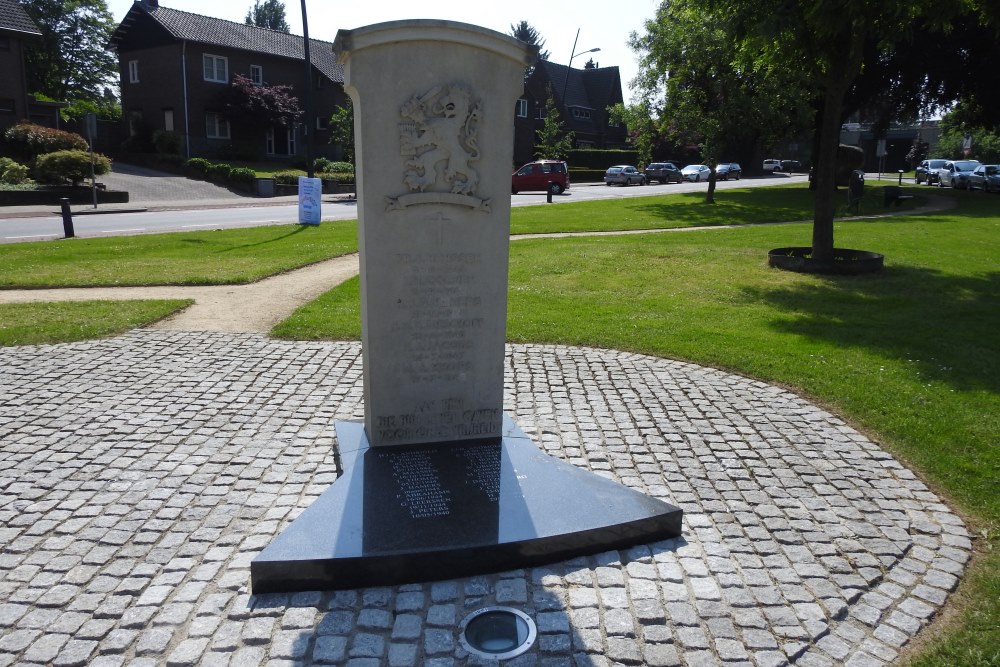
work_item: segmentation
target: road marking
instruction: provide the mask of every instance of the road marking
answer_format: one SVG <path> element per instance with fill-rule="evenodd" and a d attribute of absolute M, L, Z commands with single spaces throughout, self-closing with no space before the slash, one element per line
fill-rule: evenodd
<path fill-rule="evenodd" d="M 5 239 L 10 240 L 28 239 L 35 238 L 48 238 L 54 235 L 50 234 L 47 234 L 45 235 L 18 236 L 12 237 L 4 237 Z"/>
<path fill-rule="evenodd" d="M 218 227 L 218 224 L 199 224 L 197 225 L 182 225 L 181 228 L 201 228 L 214 227 Z"/>
<path fill-rule="evenodd" d="M 106 230 L 102 230 L 100 233 L 112 234 L 126 232 L 140 232 L 147 231 L 146 228 L 136 228 L 132 229 L 126 229 Z"/>

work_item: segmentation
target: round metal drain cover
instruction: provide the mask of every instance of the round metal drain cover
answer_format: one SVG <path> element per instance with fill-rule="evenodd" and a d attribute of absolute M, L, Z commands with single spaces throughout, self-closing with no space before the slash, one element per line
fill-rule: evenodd
<path fill-rule="evenodd" d="M 459 635 L 461 644 L 469 653 L 482 657 L 498 660 L 510 659 L 524 653 L 533 645 L 537 633 L 535 624 L 529 616 L 520 610 L 504 607 L 488 607 L 474 611 L 462 621 Z"/>

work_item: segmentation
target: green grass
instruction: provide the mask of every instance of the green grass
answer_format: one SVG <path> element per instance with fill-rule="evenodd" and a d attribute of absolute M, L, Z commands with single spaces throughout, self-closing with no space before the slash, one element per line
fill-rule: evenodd
<path fill-rule="evenodd" d="M 717 190 L 714 206 L 705 206 L 705 192 L 694 192 L 670 194 L 671 185 L 662 185 L 663 196 L 633 198 L 512 208 L 510 231 L 514 234 L 602 231 L 620 231 L 705 226 L 739 225 L 812 220 L 813 214 L 813 193 L 800 182 L 787 185 L 740 189 Z M 884 211 L 881 187 L 867 187 L 861 207 L 862 215 Z M 921 190 L 912 187 L 906 194 L 917 195 L 916 199 L 903 204 L 903 211 L 927 202 Z M 842 190 L 837 206 L 837 216 L 848 215 L 846 191 Z"/>
<path fill-rule="evenodd" d="M 69 342 L 114 336 L 129 330 L 161 319 L 191 304 L 191 300 L 138 300 L 134 301 L 90 301 L 49 303 L 0 304 L 0 346 L 44 344 L 55 342 Z"/>
<path fill-rule="evenodd" d="M 355 221 L 337 221 L 316 226 L 286 225 L 225 230 L 83 239 L 0 245 L 0 288 L 102 286 L 242 284 L 357 250 L 357 227 Z"/>
<path fill-rule="evenodd" d="M 848 417 L 957 505 L 982 537 L 977 548 L 986 553 L 970 571 L 959 593 L 961 619 L 942 640 L 929 642 L 915 665 L 1000 665 L 1000 540 L 1000 341 L 1000 199 L 976 193 L 955 193 L 961 208 L 945 213 L 837 223 L 838 246 L 878 251 L 886 255 L 886 269 L 881 275 L 860 277 L 818 277 L 784 272 L 766 267 L 765 254 L 772 247 L 810 244 L 810 224 L 630 236 L 523 240 L 511 246 L 508 339 L 605 347 L 697 362 L 788 386 Z M 356 338 L 360 335 L 357 280 L 337 288 L 301 310 L 275 330 L 276 335 L 312 339 Z M 530 225 L 537 211 L 553 226 L 575 224 L 572 205 L 520 209 L 524 225 Z M 627 212 L 658 204 L 642 200 L 593 204 L 600 216 L 611 216 L 615 203 Z M 784 191 L 789 200 L 780 210 L 795 212 L 802 193 Z"/>

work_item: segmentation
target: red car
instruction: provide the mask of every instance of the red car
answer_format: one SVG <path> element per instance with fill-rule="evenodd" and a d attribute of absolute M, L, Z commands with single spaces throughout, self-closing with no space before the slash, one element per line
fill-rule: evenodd
<path fill-rule="evenodd" d="M 546 160 L 538 160 L 524 165 L 512 175 L 512 194 L 516 194 L 520 191 L 537 191 L 550 192 L 554 194 L 559 194 L 570 187 L 567 165 L 564 161 Z"/>

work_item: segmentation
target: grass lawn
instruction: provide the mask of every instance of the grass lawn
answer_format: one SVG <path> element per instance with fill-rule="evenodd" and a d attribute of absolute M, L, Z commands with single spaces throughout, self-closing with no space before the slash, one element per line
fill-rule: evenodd
<path fill-rule="evenodd" d="M 974 193 L 954 193 L 961 207 L 945 213 L 837 223 L 838 246 L 879 251 L 887 256 L 885 272 L 867 277 L 817 277 L 783 272 L 766 267 L 765 252 L 772 247 L 810 244 L 810 224 L 630 236 L 524 240 L 512 243 L 508 327 L 509 340 L 607 347 L 696 362 L 789 386 L 847 417 L 910 466 L 968 516 L 981 556 L 970 570 L 957 596 L 960 619 L 945 629 L 943 638 L 924 642 L 915 665 L 1000 665 L 1000 492 L 1000 216 L 1000 198 Z M 358 284 L 356 278 L 323 296 L 274 329 L 274 335 L 293 338 L 334 339 L 359 337 Z M 536 211 L 548 217 L 551 227 L 576 223 L 572 205 L 514 209 L 529 226 Z M 612 206 L 656 208 L 656 201 L 625 201 L 594 204 L 599 212 Z M 794 211 L 803 193 L 787 192 L 789 200 L 781 210 Z"/>
<path fill-rule="evenodd" d="M 16 288 L 97 286 L 242 284 L 357 250 L 357 227 L 354 221 L 336 221 L 317 226 L 287 225 L 221 230 L 85 239 L 69 239 L 47 242 L 11 244 L 0 244 L 0 288 Z"/>
<path fill-rule="evenodd" d="M 511 245 L 508 339 L 606 347 L 692 361 L 785 385 L 843 415 L 911 467 L 969 518 L 979 556 L 958 589 L 956 619 L 930 640 L 922 638 L 916 665 L 1000 665 L 1000 341 L 1000 198 L 975 192 L 933 191 L 957 199 L 959 208 L 939 213 L 837 223 L 838 246 L 884 252 L 887 269 L 879 276 L 822 278 L 768 269 L 764 254 L 772 247 L 810 244 L 811 226 L 800 224 L 629 236 L 522 240 Z M 702 204 L 702 194 L 513 209 L 514 233 L 592 229 L 624 229 L 810 219 L 811 195 L 802 184 L 783 188 L 719 191 L 715 207 Z M 227 276 L 250 271 L 214 265 L 259 265 L 266 248 L 290 265 L 304 264 L 296 244 L 318 243 L 319 235 L 267 227 L 280 238 L 217 243 L 217 239 L 171 243 L 176 261 L 189 268 L 170 281 L 191 285 L 188 274 L 215 272 Z M 347 339 L 359 337 L 358 282 L 355 278 L 306 306 L 272 331 L 276 336 L 299 339 Z M 39 270 L 51 284 L 127 284 L 121 282 L 81 283 L 70 251 L 58 248 L 51 260 L 42 249 L 10 271 L 5 246 L 0 246 L 0 283 Z M 109 239 L 88 258 L 90 280 L 101 262 L 118 261 L 119 269 L 102 274 L 142 280 L 144 249 L 110 251 L 112 245 L 149 238 Z M 869 187 L 862 213 L 883 211 L 878 187 Z M 345 223 L 337 238 L 350 250 L 356 248 L 353 223 Z M 334 234 L 335 222 L 313 230 Z M 48 248 L 67 242 L 16 245 Z M 202 233 L 173 235 L 181 239 L 197 239 Z M 925 189 L 911 188 L 909 193 L 924 196 Z"/>
<path fill-rule="evenodd" d="M 57 303 L 23 304 L 0 304 L 0 346 L 43 344 L 55 341 L 70 342 L 113 336 L 163 318 L 191 304 L 191 300 L 138 300 L 134 301 L 88 301 Z"/>

